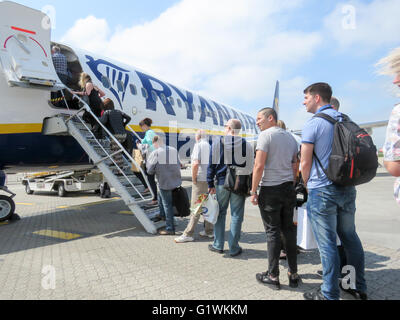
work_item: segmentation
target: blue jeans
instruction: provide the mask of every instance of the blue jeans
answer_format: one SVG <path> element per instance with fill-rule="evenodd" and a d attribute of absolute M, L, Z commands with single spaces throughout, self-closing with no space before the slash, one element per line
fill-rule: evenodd
<path fill-rule="evenodd" d="M 175 232 L 174 218 L 173 201 L 172 190 L 161 190 L 160 188 L 160 197 L 159 201 L 160 215 L 161 217 L 166 219 L 166 230 L 168 231 Z"/>
<path fill-rule="evenodd" d="M 330 186 L 309 190 L 309 196 L 307 208 L 309 217 L 315 238 L 319 248 L 323 271 L 323 283 L 321 290 L 324 296 L 330 300 L 338 300 L 340 297 L 340 292 L 338 279 L 341 272 L 340 267 L 340 260 L 337 245 L 337 234 L 343 245 L 347 260 L 347 264 L 354 267 L 356 275 L 355 284 L 358 291 L 366 292 L 367 288 L 365 278 L 365 262 L 364 251 L 360 240 L 356 232 L 355 223 L 356 201 L 356 189 L 353 187 L 339 187 L 331 184 Z"/>
<path fill-rule="evenodd" d="M 217 199 L 219 204 L 219 214 L 217 222 L 214 227 L 214 233 L 215 239 L 213 245 L 215 249 L 222 250 L 224 249 L 225 235 L 225 229 L 227 210 L 230 203 L 231 210 L 231 223 L 229 237 L 228 241 L 230 252 L 230 254 L 237 254 L 240 249 L 239 242 L 241 234 L 241 227 L 243 222 L 244 216 L 244 208 L 246 197 L 237 195 L 228 191 L 222 186 L 216 186 L 217 195 Z"/>

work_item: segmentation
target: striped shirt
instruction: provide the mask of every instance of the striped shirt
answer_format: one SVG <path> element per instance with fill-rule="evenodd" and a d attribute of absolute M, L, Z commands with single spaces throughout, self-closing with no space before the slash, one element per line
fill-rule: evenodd
<path fill-rule="evenodd" d="M 383 148 L 384 156 L 385 161 L 393 162 L 400 161 L 400 104 L 393 109 L 392 114 L 389 121 L 386 138 L 385 144 Z M 395 183 L 394 190 L 394 195 L 396 200 L 399 205 L 400 203 L 400 178 L 398 178 Z"/>
<path fill-rule="evenodd" d="M 57 74 L 61 74 L 67 76 L 68 76 L 68 73 L 67 60 L 64 54 L 60 53 L 54 53 L 52 57 L 53 63 Z"/>

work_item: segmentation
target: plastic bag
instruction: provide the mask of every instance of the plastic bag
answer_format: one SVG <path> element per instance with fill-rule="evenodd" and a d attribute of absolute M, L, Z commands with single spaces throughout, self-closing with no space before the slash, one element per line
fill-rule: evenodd
<path fill-rule="evenodd" d="M 214 225 L 215 225 L 218 219 L 219 213 L 219 206 L 216 195 L 215 194 L 213 195 L 209 194 L 202 204 L 201 211 L 201 213 L 204 219 L 205 220 L 210 223 Z"/>
<path fill-rule="evenodd" d="M 303 204 L 303 207 L 298 208 L 297 213 L 297 218 L 298 222 L 297 227 L 297 245 L 303 249 L 308 250 L 317 249 L 318 247 L 314 234 L 312 230 L 311 223 L 307 215 L 307 206 Z M 339 237 L 337 237 L 337 245 L 340 246 L 341 244 Z"/>

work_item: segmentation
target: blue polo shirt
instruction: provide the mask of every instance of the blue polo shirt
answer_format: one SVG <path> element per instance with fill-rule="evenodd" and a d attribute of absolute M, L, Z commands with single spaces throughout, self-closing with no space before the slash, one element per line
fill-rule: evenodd
<path fill-rule="evenodd" d="M 316 118 L 312 117 L 306 124 L 302 132 L 302 144 L 313 144 L 315 152 L 325 169 L 327 169 L 332 150 L 334 131 L 334 126 L 329 122 L 321 118 Z M 311 190 L 328 186 L 333 184 L 324 173 L 317 160 L 313 157 L 313 162 L 307 187 Z M 316 114 L 320 113 L 324 113 L 337 120 L 341 120 L 341 113 L 333 109 L 330 105 L 326 105 L 318 110 Z"/>

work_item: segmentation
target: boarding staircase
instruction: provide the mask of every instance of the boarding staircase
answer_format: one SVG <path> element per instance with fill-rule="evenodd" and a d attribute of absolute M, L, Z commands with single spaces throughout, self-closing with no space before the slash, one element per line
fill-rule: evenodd
<path fill-rule="evenodd" d="M 145 188 L 140 181 L 131 170 L 133 164 L 138 168 L 143 176 L 148 186 L 150 185 L 144 172 L 135 161 L 132 157 L 109 131 L 92 112 L 87 103 L 67 88 L 65 89 L 70 91 L 72 95 L 82 103 L 83 107 L 73 115 L 59 114 L 54 117 L 45 119 L 42 133 L 45 135 L 69 135 L 75 138 L 75 139 L 89 156 L 93 163 L 103 174 L 108 183 L 111 185 L 120 196 L 148 233 L 157 234 L 158 230 L 166 226 L 166 222 L 159 219 L 159 206 L 151 206 L 151 202 L 154 197 L 153 191 L 149 188 L 150 193 L 144 193 Z M 92 133 L 90 125 L 83 120 L 82 116 L 85 111 L 91 114 L 94 119 L 98 122 L 104 133 L 102 139 L 99 139 Z M 116 154 L 121 154 L 124 161 L 123 166 L 117 164 L 113 158 Z M 111 143 L 112 139 L 118 146 L 118 150 L 111 152 Z M 66 105 L 68 106 L 67 100 L 63 94 Z"/>

